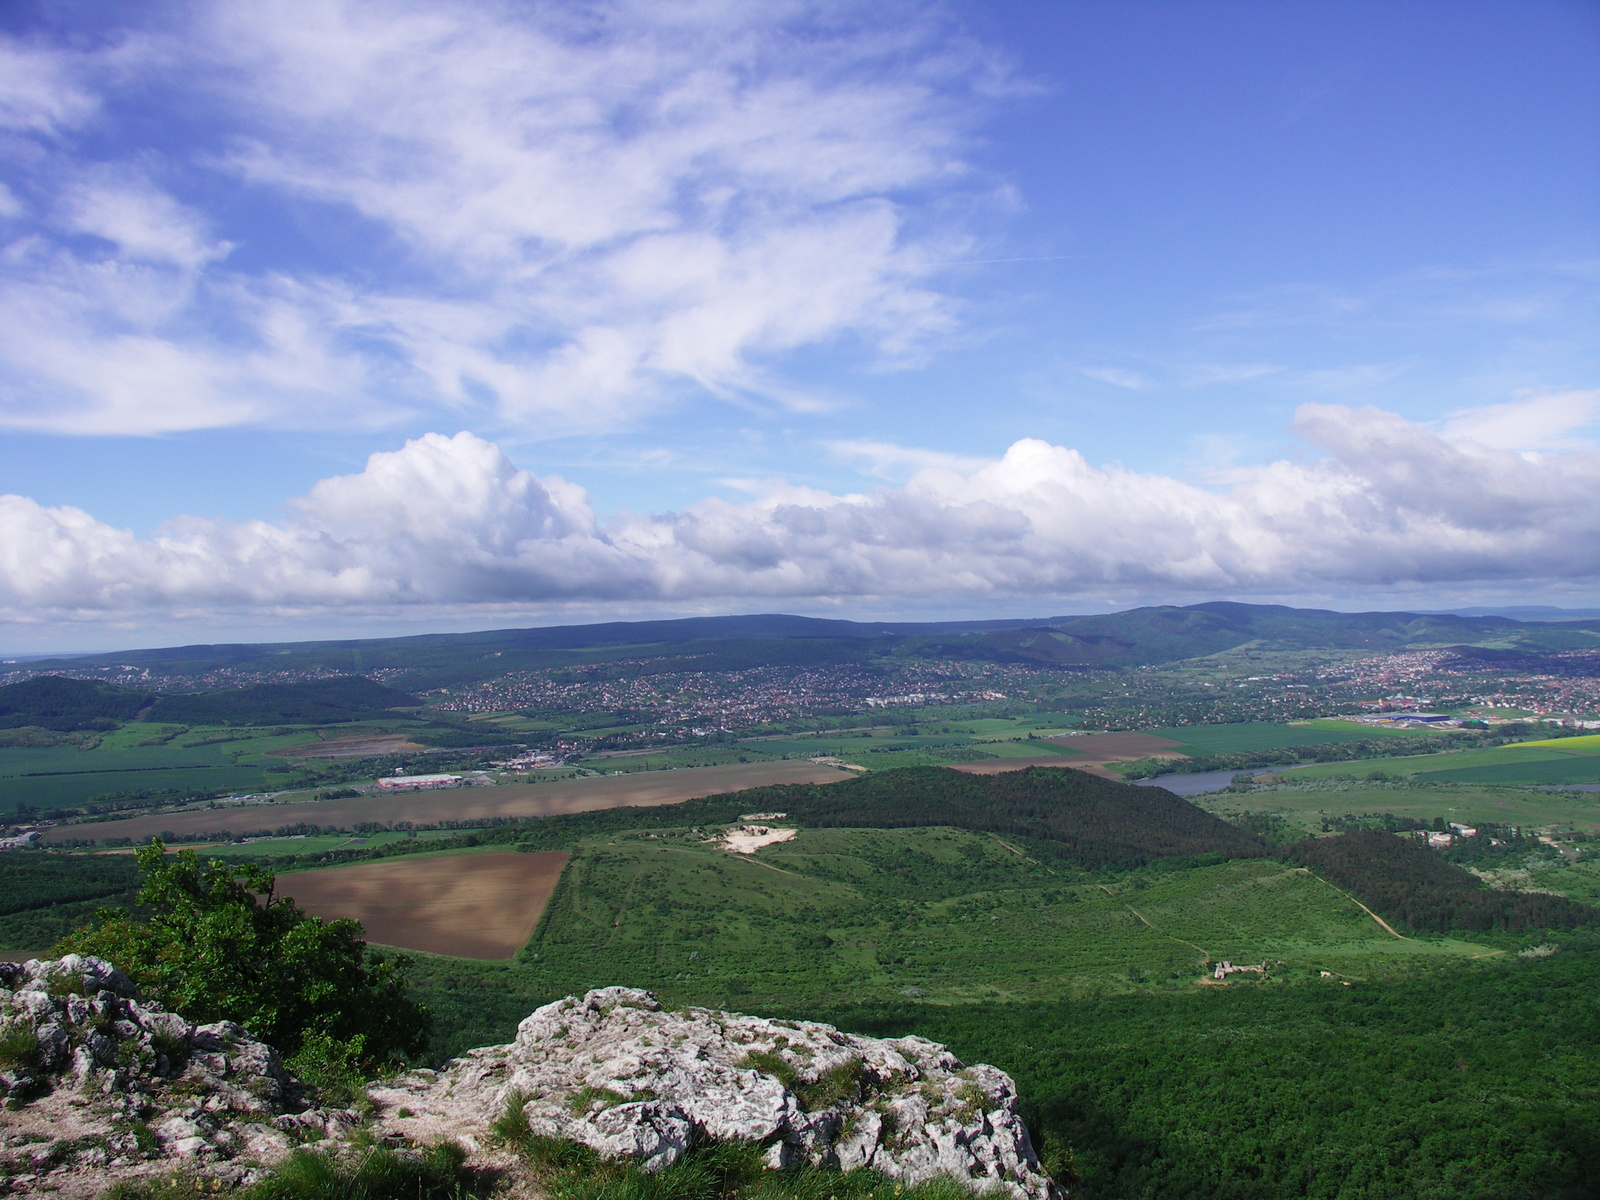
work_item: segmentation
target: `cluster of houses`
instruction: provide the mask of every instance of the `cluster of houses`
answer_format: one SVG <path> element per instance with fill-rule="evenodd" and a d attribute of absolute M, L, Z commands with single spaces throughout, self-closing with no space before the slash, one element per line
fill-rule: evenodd
<path fill-rule="evenodd" d="M 559 756 L 544 749 L 520 754 L 512 758 L 495 762 L 491 764 L 503 770 L 529 770 L 558 765 L 564 760 Z"/>

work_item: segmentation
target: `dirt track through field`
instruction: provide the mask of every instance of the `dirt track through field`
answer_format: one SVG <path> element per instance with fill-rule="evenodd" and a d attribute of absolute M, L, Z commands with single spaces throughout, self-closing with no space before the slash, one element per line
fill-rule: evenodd
<path fill-rule="evenodd" d="M 1188 757 L 1177 750 L 1179 743 L 1152 735 L 1132 732 L 1113 732 L 1049 739 L 1052 743 L 1073 751 L 1072 756 L 1054 755 L 1046 757 L 1002 759 L 955 765 L 954 769 L 973 774 L 989 775 L 1036 766 L 1077 769 L 1109 779 L 1121 780 L 1120 776 L 1106 769 L 1104 764 L 1155 756 L 1177 758 Z"/>
<path fill-rule="evenodd" d="M 850 778 L 851 772 L 807 761 L 791 760 L 647 772 L 527 785 L 486 786 L 361 797 L 356 799 L 271 804 L 169 813 L 82 825 L 60 826 L 46 832 L 43 841 L 56 842 L 69 838 L 130 838 L 137 842 L 168 831 L 182 835 L 243 834 L 302 824 L 348 828 L 359 822 L 431 824 L 441 822 L 559 815 L 619 807 L 667 805 L 709 795 L 775 784 L 828 783 Z"/>
<path fill-rule="evenodd" d="M 509 960 L 531 935 L 569 857 L 565 852 L 519 853 L 515 851 L 405 858 L 277 876 L 280 893 L 294 898 L 305 909 L 325 919 L 350 918 L 362 922 L 370 942 L 405 949 L 483 960 Z"/>

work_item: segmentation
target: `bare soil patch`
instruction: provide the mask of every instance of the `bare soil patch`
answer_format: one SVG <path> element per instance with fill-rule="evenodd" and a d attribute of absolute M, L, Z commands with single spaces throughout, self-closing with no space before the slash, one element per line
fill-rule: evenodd
<path fill-rule="evenodd" d="M 63 825 L 45 832 L 43 840 L 127 837 L 139 843 L 167 831 L 182 835 L 249 834 L 302 823 L 347 828 L 358 822 L 433 824 L 444 820 L 461 821 L 559 815 L 618 807 L 666 805 L 715 794 L 775 784 L 835 782 L 850 777 L 850 772 L 808 761 L 791 760 L 647 772 L 535 784 L 473 787 L 338 800 L 267 804 L 159 814 L 83 825 Z"/>
<path fill-rule="evenodd" d="M 518 853 L 506 852 L 417 857 L 278 875 L 279 892 L 294 898 L 303 908 L 325 919 L 349 918 L 361 921 L 371 942 L 400 948 L 473 959 L 508 960 L 529 940 L 569 857 L 565 852 Z"/>
<path fill-rule="evenodd" d="M 769 827 L 746 825 L 727 830 L 720 842 L 724 849 L 736 854 L 753 854 L 764 846 L 789 841 L 797 836 L 798 830 L 793 828 L 774 829 Z"/>
<path fill-rule="evenodd" d="M 272 752 L 274 757 L 297 758 L 324 758 L 329 759 L 374 757 L 390 754 L 423 752 L 427 747 L 408 741 L 404 734 L 382 735 L 364 736 L 312 741 L 289 746 Z"/>

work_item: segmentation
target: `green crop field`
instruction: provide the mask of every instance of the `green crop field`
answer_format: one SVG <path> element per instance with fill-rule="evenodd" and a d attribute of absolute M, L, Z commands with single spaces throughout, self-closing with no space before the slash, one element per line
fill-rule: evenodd
<path fill-rule="evenodd" d="M 96 796 L 142 790 L 192 789 L 197 791 L 256 790 L 268 785 L 267 772 L 289 770 L 288 760 L 271 756 L 274 751 L 310 739 L 310 729 L 206 727 L 134 723 L 103 734 L 82 735 L 78 744 L 0 747 L 0 812 L 16 810 L 20 805 L 42 808 L 75 805 Z M 361 727 L 341 728 L 341 737 L 367 732 Z"/>
<path fill-rule="evenodd" d="M 1148 729 L 1141 732 L 1179 742 L 1192 753 L 1206 755 L 1248 752 L 1294 746 L 1309 746 L 1370 739 L 1374 737 L 1414 735 L 1417 731 L 1388 729 L 1366 725 L 1353 721 L 1315 720 L 1283 724 L 1260 722 L 1219 725 L 1203 725 Z"/>
<path fill-rule="evenodd" d="M 689 830 L 656 830 L 593 840 L 579 847 L 523 957 L 530 988 L 549 995 L 609 982 L 652 988 L 675 1002 L 771 1003 L 845 995 L 864 1001 L 911 995 L 939 1002 L 1042 999 L 1108 988 L 1194 987 L 1204 960 L 1274 961 L 1287 973 L 1369 976 L 1431 960 L 1494 953 L 1468 941 L 1395 939 L 1341 893 L 1303 871 L 1272 860 L 1247 860 L 1092 877 L 1060 864 L 1034 860 L 996 837 L 943 828 L 898 830 L 808 829 L 753 856 L 730 855 Z"/>
<path fill-rule="evenodd" d="M 1519 743 L 1500 747 L 1449 752 L 1444 754 L 1387 759 L 1371 764 L 1323 764 L 1286 771 L 1285 778 L 1314 780 L 1344 777 L 1370 769 L 1390 775 L 1412 776 L 1422 781 L 1465 783 L 1532 784 L 1600 783 L 1600 735 Z"/>
<path fill-rule="evenodd" d="M 219 765 L 210 767 L 145 769 L 54 775 L 43 777 L 0 777 L 0 811 L 14 811 L 23 805 L 44 808 L 77 804 L 96 796 L 141 789 L 170 789 L 206 791 L 243 791 L 259 789 L 264 785 L 265 775 L 260 767 Z"/>
<path fill-rule="evenodd" d="M 1309 833 L 1319 829 L 1324 819 L 1387 813 L 1429 822 L 1436 818 L 1468 824 L 1495 823 L 1526 828 L 1569 827 L 1585 830 L 1600 830 L 1600 793 L 1421 782 L 1413 781 L 1383 783 L 1333 781 L 1292 783 L 1254 788 L 1244 793 L 1220 792 L 1191 798 L 1199 806 L 1218 815 L 1262 813 L 1280 816 Z"/>

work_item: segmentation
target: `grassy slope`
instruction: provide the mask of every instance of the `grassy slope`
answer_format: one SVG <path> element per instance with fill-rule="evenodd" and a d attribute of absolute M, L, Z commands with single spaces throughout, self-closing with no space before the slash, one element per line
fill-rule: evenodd
<path fill-rule="evenodd" d="M 655 989 L 676 1002 L 717 1002 L 745 997 L 758 1004 L 799 997 L 818 1003 L 833 995 L 888 999 L 911 987 L 935 1000 L 1026 999 L 1137 985 L 1192 987 L 1204 958 L 1283 962 L 1290 972 L 1383 973 L 1420 959 L 1487 952 L 1460 941 L 1401 941 L 1389 936 L 1345 897 L 1303 872 L 1264 859 L 1090 877 L 1041 856 L 1036 862 L 993 836 L 936 828 L 903 830 L 809 829 L 750 858 L 729 855 L 684 830 L 618 835 L 580 846 L 524 956 L 529 987 L 553 995 L 610 981 Z"/>

